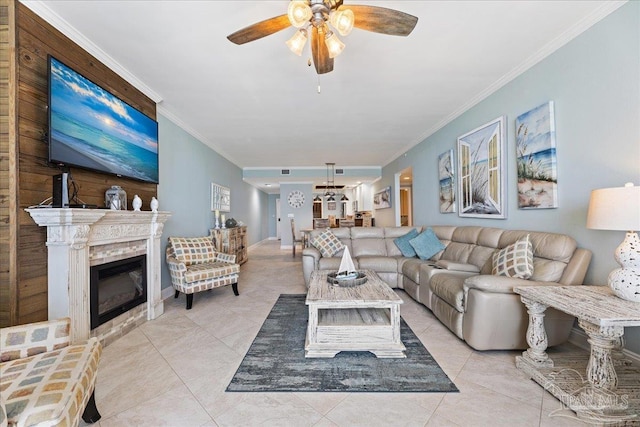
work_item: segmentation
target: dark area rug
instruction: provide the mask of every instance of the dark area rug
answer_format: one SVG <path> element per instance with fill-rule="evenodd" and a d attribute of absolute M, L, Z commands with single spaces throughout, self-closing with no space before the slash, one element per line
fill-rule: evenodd
<path fill-rule="evenodd" d="M 369 352 L 341 352 L 334 358 L 305 358 L 304 350 L 308 313 L 308 308 L 305 304 L 306 295 L 282 295 L 279 298 L 264 323 L 229 385 L 226 391 L 241 392 L 272 392 L 276 391 L 305 392 L 457 392 L 457 389 L 406 323 L 401 318 L 401 339 L 406 348 L 406 359 L 379 359 Z"/>

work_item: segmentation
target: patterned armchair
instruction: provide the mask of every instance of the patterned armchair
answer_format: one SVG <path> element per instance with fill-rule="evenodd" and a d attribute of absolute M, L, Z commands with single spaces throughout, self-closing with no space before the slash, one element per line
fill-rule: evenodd
<path fill-rule="evenodd" d="M 170 271 L 172 283 L 175 290 L 175 299 L 181 291 L 187 295 L 187 310 L 192 309 L 193 294 L 199 292 L 231 284 L 235 296 L 239 295 L 237 287 L 240 269 L 239 265 L 235 263 L 236 256 L 217 252 L 210 237 L 196 237 L 192 238 L 176 237 L 169 237 L 166 252 L 166 260 Z"/>
<path fill-rule="evenodd" d="M 70 318 L 47 321 L 4 328 L 0 329 L 0 426 L 79 426 L 80 416 L 86 423 L 94 423 L 100 419 L 100 415 L 95 405 L 94 393 L 97 371 L 102 348 L 97 338 L 92 338 L 83 344 L 70 345 Z"/>

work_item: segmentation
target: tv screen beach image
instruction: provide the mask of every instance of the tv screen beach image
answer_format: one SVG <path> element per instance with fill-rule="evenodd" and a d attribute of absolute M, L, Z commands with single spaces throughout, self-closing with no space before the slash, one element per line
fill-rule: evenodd
<path fill-rule="evenodd" d="M 52 162 L 92 169 L 154 183 L 158 183 L 158 128 L 156 122 L 55 59 L 50 57 L 50 158 Z"/>

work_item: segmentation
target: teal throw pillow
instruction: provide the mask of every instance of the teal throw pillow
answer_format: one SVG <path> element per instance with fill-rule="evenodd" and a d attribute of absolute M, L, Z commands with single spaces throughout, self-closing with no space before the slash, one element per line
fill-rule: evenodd
<path fill-rule="evenodd" d="M 409 241 L 410 245 L 412 246 L 419 258 L 425 260 L 430 258 L 446 248 L 445 247 L 435 234 L 431 228 L 428 228 L 414 238 Z"/>
<path fill-rule="evenodd" d="M 412 229 L 411 231 L 404 235 L 393 240 L 395 244 L 401 252 L 404 257 L 416 257 L 416 253 L 414 249 L 411 245 L 409 241 L 414 238 L 418 236 L 419 232 L 415 229 Z"/>

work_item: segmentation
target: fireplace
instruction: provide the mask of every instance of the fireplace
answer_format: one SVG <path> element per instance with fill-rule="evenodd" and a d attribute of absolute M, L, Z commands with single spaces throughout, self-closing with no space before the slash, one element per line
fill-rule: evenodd
<path fill-rule="evenodd" d="M 37 224 L 47 228 L 48 270 L 48 319 L 67 317 L 71 319 L 71 343 L 86 341 L 90 337 L 97 337 L 105 346 L 148 320 L 155 319 L 164 312 L 161 288 L 161 265 L 163 253 L 161 239 L 164 224 L 170 216 L 170 212 L 122 211 L 98 209 L 55 208 L 40 209 L 26 209 Z M 126 259 L 130 261 L 138 256 L 146 256 L 140 261 L 147 284 L 143 287 L 147 299 L 125 312 L 112 306 L 103 312 L 111 315 L 118 311 L 113 318 L 94 328 L 95 323 L 91 318 L 91 284 L 92 268 Z M 100 272 L 105 277 L 114 271 Z M 137 279 L 130 279 L 135 283 Z"/>
<path fill-rule="evenodd" d="M 147 290 L 146 255 L 137 256 L 90 267 L 90 298 L 91 330 L 147 301 Z"/>

